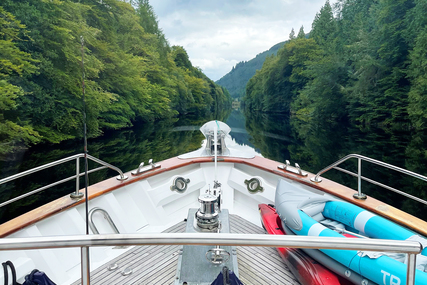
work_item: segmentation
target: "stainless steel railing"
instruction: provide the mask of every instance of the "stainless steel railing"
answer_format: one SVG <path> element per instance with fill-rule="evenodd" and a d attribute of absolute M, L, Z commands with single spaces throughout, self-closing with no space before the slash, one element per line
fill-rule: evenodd
<path fill-rule="evenodd" d="M 89 225 L 91 229 L 94 234 L 99 234 L 99 232 L 93 221 L 93 214 L 96 212 L 100 211 L 104 216 L 104 217 L 108 222 L 115 233 L 118 234 L 120 233 L 115 224 L 106 210 L 103 209 L 98 207 L 95 207 L 90 210 L 88 215 L 89 219 Z"/>
<path fill-rule="evenodd" d="M 321 182 L 322 180 L 320 176 L 331 169 L 335 169 L 353 176 L 358 178 L 358 193 L 354 194 L 354 197 L 358 199 L 366 199 L 366 195 L 362 193 L 361 186 L 361 180 L 363 180 L 384 188 L 419 202 L 427 205 L 427 201 L 394 188 L 371 179 L 363 177 L 361 173 L 362 161 L 365 161 L 402 173 L 427 182 L 427 177 L 411 171 L 374 159 L 360 155 L 356 154 L 351 154 L 346 156 L 334 163 L 326 167 L 317 173 L 315 177 L 312 178 L 311 181 L 316 182 Z M 358 173 L 354 173 L 345 169 L 336 166 L 351 158 L 358 158 Z"/>
<path fill-rule="evenodd" d="M 14 202 L 26 197 L 37 193 L 49 188 L 66 182 L 71 180 L 76 179 L 76 187 L 75 192 L 71 194 L 73 198 L 76 197 L 82 197 L 79 193 L 80 188 L 79 185 L 79 178 L 85 175 L 84 173 L 80 173 L 80 164 L 79 159 L 85 156 L 82 152 L 82 154 L 78 154 L 59 160 L 25 171 L 2 179 L 0 181 L 0 185 L 26 176 L 48 168 L 55 166 L 74 160 L 76 161 L 76 175 L 61 180 L 39 188 L 14 198 L 4 202 L 0 204 L 0 208 Z M 88 173 L 92 173 L 98 171 L 102 169 L 109 168 L 118 172 L 119 173 L 118 180 L 125 180 L 128 178 L 120 169 L 97 158 L 87 154 L 88 159 L 100 164 L 104 166 L 102 166 L 88 171 Z"/>
<path fill-rule="evenodd" d="M 0 239 L 0 250 L 20 250 L 81 247 L 81 259 L 82 285 L 90 284 L 90 277 L 88 248 L 94 246 L 113 246 L 136 245 L 188 245 L 253 246 L 276 247 L 301 248 L 328 249 L 339 249 L 365 251 L 395 252 L 408 254 L 408 259 L 406 279 L 406 284 L 413 285 L 415 281 L 416 257 L 421 251 L 422 247 L 419 242 L 411 241 L 384 240 L 376 239 L 348 239 L 328 237 L 289 236 L 285 235 L 280 236 L 259 234 L 244 235 L 236 234 L 194 233 L 161 233 L 157 234 L 121 234 L 99 235 L 83 235 L 44 237 L 21 238 L 6 238 Z"/>

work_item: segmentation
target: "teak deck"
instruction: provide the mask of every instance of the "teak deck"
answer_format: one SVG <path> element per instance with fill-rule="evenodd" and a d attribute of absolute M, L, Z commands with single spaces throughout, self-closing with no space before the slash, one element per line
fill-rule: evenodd
<path fill-rule="evenodd" d="M 109 262 L 118 264 L 119 268 L 114 271 L 107 271 L 108 264 L 101 267 L 91 273 L 91 284 L 139 284 L 143 285 L 166 284 L 174 284 L 176 274 L 179 252 L 182 246 L 138 246 Z M 237 247 L 237 253 L 239 274 L 239 278 L 243 283 L 248 285 L 255 284 L 277 284 L 288 285 L 299 284 L 298 282 L 281 259 L 275 248 L 265 247 Z M 230 215 L 230 224 L 232 233 L 250 234 L 262 234 L 266 232 L 261 228 L 236 215 Z M 164 231 L 177 233 L 185 231 L 186 223 L 183 221 Z M 122 276 L 121 272 L 127 268 L 132 268 L 133 274 L 126 276 Z M 81 284 L 79 280 L 71 285 Z"/>

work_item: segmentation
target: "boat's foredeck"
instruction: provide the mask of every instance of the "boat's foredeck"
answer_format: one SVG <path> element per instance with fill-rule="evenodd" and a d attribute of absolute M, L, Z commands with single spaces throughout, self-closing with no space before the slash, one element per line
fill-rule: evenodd
<path fill-rule="evenodd" d="M 173 284 L 175 280 L 179 252 L 182 246 L 138 246 L 113 260 L 111 263 L 117 263 L 119 267 L 116 271 L 107 271 L 108 264 L 93 271 L 91 275 L 91 284 Z M 275 248 L 263 247 L 237 247 L 237 253 L 239 273 L 240 280 L 245 284 L 299 284 L 298 282 L 281 259 Z M 266 232 L 263 229 L 236 215 L 230 215 L 231 232 L 242 234 L 261 234 Z M 164 231 L 177 233 L 185 231 L 186 223 L 183 221 Z M 132 270 L 132 274 L 123 277 L 122 273 L 128 269 Z M 76 285 L 81 283 L 80 280 L 72 284 Z"/>

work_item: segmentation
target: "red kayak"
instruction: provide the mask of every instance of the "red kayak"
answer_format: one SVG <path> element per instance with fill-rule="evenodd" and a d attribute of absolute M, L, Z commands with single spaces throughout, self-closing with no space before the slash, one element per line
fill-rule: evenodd
<path fill-rule="evenodd" d="M 277 248 L 277 250 L 282 259 L 302 285 L 342 285 L 353 284 L 350 282 L 342 278 L 338 275 L 332 272 L 326 268 L 299 249 L 289 248 Z M 261 220 L 265 229 L 269 234 L 278 235 L 283 235 L 285 234 L 282 228 L 281 220 L 274 208 L 266 204 L 258 204 L 261 216 Z"/>

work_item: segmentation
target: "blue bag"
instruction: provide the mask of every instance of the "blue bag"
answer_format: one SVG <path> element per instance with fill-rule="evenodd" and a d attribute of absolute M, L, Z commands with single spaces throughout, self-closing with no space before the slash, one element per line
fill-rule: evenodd
<path fill-rule="evenodd" d="M 16 271 L 14 266 L 12 262 L 11 261 L 7 261 L 3 263 L 2 263 L 4 274 L 4 285 L 8 285 L 8 275 L 9 275 L 7 267 L 9 266 L 12 274 L 12 285 L 57 285 L 52 281 L 51 281 L 47 275 L 45 273 L 35 269 L 29 274 L 25 276 L 25 281 L 23 284 L 17 283 L 16 278 Z"/>
<path fill-rule="evenodd" d="M 32 272 L 25 277 L 25 282 L 21 285 L 56 285 L 53 281 L 49 279 L 49 278 L 45 273 L 40 271 L 36 269 L 35 268 Z"/>
<path fill-rule="evenodd" d="M 243 285 L 243 284 L 234 273 L 234 272 L 230 270 L 225 266 L 224 266 L 222 270 L 219 274 L 218 276 L 211 285 Z"/>

